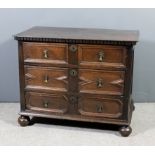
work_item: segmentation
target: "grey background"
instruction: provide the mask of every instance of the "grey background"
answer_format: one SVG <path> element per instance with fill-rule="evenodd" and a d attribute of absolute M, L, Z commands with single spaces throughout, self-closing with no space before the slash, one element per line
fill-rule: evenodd
<path fill-rule="evenodd" d="M 18 42 L 14 41 L 12 36 L 17 33 L 33 26 L 47 26 L 70 27 L 109 28 L 112 29 L 135 29 L 140 31 L 140 41 L 135 48 L 135 61 L 134 70 L 133 93 L 133 97 L 136 102 L 151 102 L 155 101 L 155 81 L 154 83 L 155 75 L 155 19 L 155 9 L 0 9 L 0 74 L 0 101 L 9 101 L 7 102 L 19 101 L 18 66 L 17 43 Z"/>

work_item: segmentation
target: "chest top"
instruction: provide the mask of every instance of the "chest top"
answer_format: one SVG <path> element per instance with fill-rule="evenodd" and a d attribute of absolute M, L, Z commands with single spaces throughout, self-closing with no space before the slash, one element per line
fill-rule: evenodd
<path fill-rule="evenodd" d="M 138 40 L 139 34 L 139 32 L 138 31 L 128 30 L 117 30 L 107 29 L 79 28 L 70 28 L 44 27 L 40 27 L 36 26 L 38 27 L 32 27 L 32 28 L 25 31 L 16 35 L 15 34 L 15 39 L 21 41 L 28 41 L 47 42 L 51 42 L 66 43 L 70 43 L 75 44 L 73 43 L 82 44 L 106 44 L 125 45 L 135 45 Z"/>

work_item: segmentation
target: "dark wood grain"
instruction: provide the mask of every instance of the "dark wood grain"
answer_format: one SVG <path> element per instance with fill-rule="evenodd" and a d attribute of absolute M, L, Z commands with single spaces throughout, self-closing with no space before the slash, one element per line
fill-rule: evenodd
<path fill-rule="evenodd" d="M 32 27 L 32 28 L 25 31 L 14 36 L 16 40 L 27 41 L 34 41 L 49 42 L 53 42 L 72 43 L 72 44 L 76 43 L 81 44 L 79 43 L 102 44 L 104 43 L 107 44 L 123 44 L 130 45 L 134 44 L 138 41 L 139 33 L 138 31 L 124 30 L 118 30 L 104 29 L 76 28 L 64 28 L 58 27 L 60 28 L 54 27 Z"/>
<path fill-rule="evenodd" d="M 69 56 L 68 55 L 69 59 L 69 64 L 70 64 L 68 72 L 69 87 L 68 88 L 69 97 L 70 109 L 70 113 L 75 114 L 77 113 L 78 99 L 78 94 L 79 90 L 78 89 L 79 85 L 78 87 L 78 79 L 79 81 L 78 76 L 78 45 L 72 44 L 70 44 L 68 50 L 69 48 L 69 54 L 68 52 Z M 74 76 L 73 73 L 73 72 L 75 72 Z"/>
<path fill-rule="evenodd" d="M 132 104 L 132 90 L 133 74 L 133 66 L 134 54 L 134 50 L 132 46 L 131 47 L 127 47 L 128 53 L 127 57 L 126 58 L 126 63 L 127 67 L 125 79 L 124 88 L 125 88 L 124 91 L 124 111 L 126 114 L 125 116 L 124 114 L 124 119 L 129 119 L 129 121 L 131 116 L 129 112 L 130 111 L 132 111 L 131 108 L 132 110 L 131 106 L 128 106 Z"/>
<path fill-rule="evenodd" d="M 19 114 L 23 116 L 41 117 L 46 118 L 51 118 L 65 120 L 71 120 L 84 122 L 88 122 L 95 123 L 95 122 L 100 123 L 113 124 L 121 126 L 128 125 L 130 125 L 130 122 L 128 120 L 124 120 L 111 118 L 106 118 L 106 119 L 102 117 L 95 118 L 97 117 L 84 116 L 82 117 L 81 115 L 75 114 L 71 114 L 73 115 L 67 114 L 63 115 L 63 118 L 62 115 L 58 115 L 49 113 L 47 112 L 41 111 L 37 112 L 39 111 L 30 110 L 26 110 L 19 113 Z"/>
<path fill-rule="evenodd" d="M 20 110 L 23 111 L 25 110 L 25 94 L 24 90 L 25 86 L 25 82 L 24 69 L 24 59 L 23 55 L 22 42 L 19 41 L 18 44 L 18 50 L 19 64 L 19 73 L 20 87 Z"/>

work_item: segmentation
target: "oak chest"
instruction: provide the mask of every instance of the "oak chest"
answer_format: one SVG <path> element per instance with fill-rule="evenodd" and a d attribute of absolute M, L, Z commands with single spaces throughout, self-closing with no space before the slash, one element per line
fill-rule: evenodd
<path fill-rule="evenodd" d="M 21 111 L 18 121 L 21 126 L 27 126 L 30 122 L 30 116 L 72 120 L 76 121 L 93 122 L 112 124 L 120 125 L 120 132 L 122 136 L 128 136 L 131 132 L 130 124 L 132 112 L 134 108 L 131 95 L 132 93 L 132 80 L 133 70 L 134 46 L 138 40 L 138 31 L 95 29 L 62 28 L 46 27 L 34 27 L 26 31 L 15 35 L 15 39 L 18 40 L 19 54 L 20 89 L 20 95 Z"/>

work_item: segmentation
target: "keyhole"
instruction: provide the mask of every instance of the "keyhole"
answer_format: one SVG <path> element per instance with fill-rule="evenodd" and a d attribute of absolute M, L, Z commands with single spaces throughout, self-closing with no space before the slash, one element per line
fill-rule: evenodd
<path fill-rule="evenodd" d="M 71 52 L 76 52 L 77 50 L 77 46 L 75 45 L 71 45 L 69 49 L 70 49 Z"/>
<path fill-rule="evenodd" d="M 70 71 L 70 75 L 72 76 L 76 76 L 77 75 L 77 71 L 73 69 Z"/>

